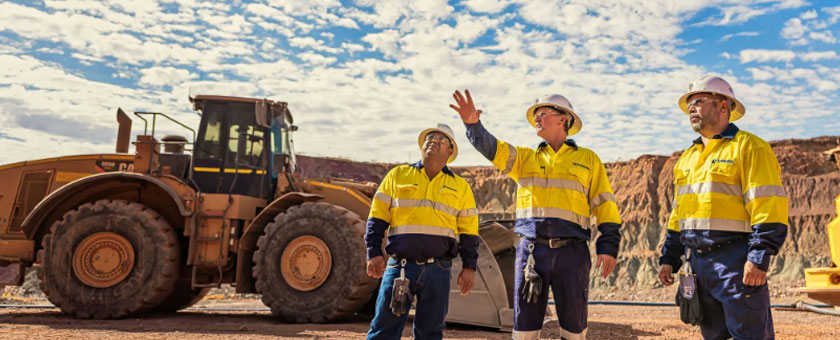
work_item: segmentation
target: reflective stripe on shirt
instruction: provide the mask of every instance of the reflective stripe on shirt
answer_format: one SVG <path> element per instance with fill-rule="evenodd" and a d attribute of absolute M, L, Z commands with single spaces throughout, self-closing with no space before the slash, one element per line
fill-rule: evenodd
<path fill-rule="evenodd" d="M 454 230 L 447 228 L 442 228 L 437 226 L 421 225 L 410 225 L 392 226 L 388 231 L 389 236 L 409 234 L 418 234 L 433 235 L 450 237 L 456 239 L 457 239 L 457 235 Z"/>

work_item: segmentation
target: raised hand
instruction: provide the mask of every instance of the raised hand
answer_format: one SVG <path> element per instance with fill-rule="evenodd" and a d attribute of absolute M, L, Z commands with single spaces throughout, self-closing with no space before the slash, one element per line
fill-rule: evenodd
<path fill-rule="evenodd" d="M 451 104 L 449 105 L 454 111 L 458 112 L 463 122 L 467 124 L 472 124 L 477 123 L 482 112 L 481 110 L 476 110 L 475 106 L 470 94 L 469 90 L 465 90 L 465 98 L 458 89 L 453 93 L 453 97 L 456 101 L 456 105 Z"/>

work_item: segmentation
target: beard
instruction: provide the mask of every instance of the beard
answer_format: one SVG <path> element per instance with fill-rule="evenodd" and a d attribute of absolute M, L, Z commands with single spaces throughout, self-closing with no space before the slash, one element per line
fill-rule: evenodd
<path fill-rule="evenodd" d="M 710 115 L 705 118 L 697 116 L 698 118 L 698 122 L 690 122 L 692 130 L 698 133 L 709 128 L 713 126 L 717 123 L 717 119 L 715 115 Z"/>
<path fill-rule="evenodd" d="M 702 129 L 703 122 L 702 120 L 696 123 L 691 123 L 691 127 L 693 131 L 699 133 Z"/>

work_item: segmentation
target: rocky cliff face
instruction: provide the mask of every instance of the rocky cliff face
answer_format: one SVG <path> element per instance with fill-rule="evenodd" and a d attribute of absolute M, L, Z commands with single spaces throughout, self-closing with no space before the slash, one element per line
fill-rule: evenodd
<path fill-rule="evenodd" d="M 657 287 L 658 255 L 666 233 L 666 227 L 673 199 L 673 168 L 679 156 L 680 152 L 668 156 L 645 155 L 629 161 L 605 164 L 616 197 L 623 222 L 621 246 L 616 272 L 606 279 L 596 279 L 593 271 L 592 289 L 595 294 L 609 290 L 636 291 Z M 788 237 L 779 255 L 774 257 L 770 267 L 771 280 L 794 287 L 803 276 L 803 268 L 827 265 L 830 261 L 825 226 L 834 216 L 834 199 L 840 192 L 840 164 L 826 158 L 821 152 L 838 146 L 838 137 L 821 137 L 807 140 L 792 139 L 770 142 L 782 167 L 784 185 L 790 199 L 790 216 Z M 496 213 L 502 216 L 513 217 L 515 183 L 490 166 L 482 167 L 457 167 L 452 169 L 472 184 L 477 203 L 482 213 Z M 300 156 L 298 160 L 300 173 L 308 177 L 335 177 L 378 182 L 393 165 L 352 162 L 345 160 L 316 158 Z"/>

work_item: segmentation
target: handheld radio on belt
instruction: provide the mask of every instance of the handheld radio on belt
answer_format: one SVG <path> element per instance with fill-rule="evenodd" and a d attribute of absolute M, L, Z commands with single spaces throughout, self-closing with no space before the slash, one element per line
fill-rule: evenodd
<path fill-rule="evenodd" d="M 394 279 L 390 307 L 393 314 L 398 317 L 408 312 L 412 303 L 413 303 L 414 298 L 410 291 L 409 285 L 410 281 L 409 279 L 405 278 L 405 271 L 406 259 L 401 259 L 400 263 L 401 269 L 399 278 Z"/>

